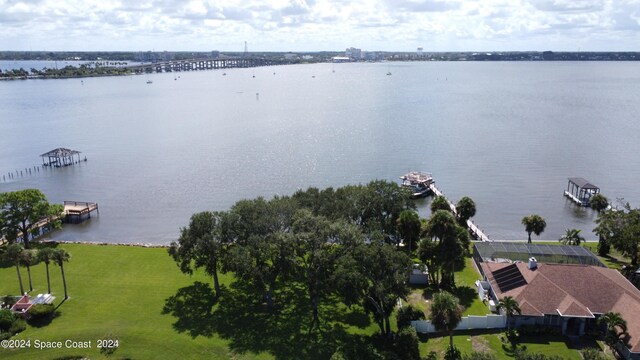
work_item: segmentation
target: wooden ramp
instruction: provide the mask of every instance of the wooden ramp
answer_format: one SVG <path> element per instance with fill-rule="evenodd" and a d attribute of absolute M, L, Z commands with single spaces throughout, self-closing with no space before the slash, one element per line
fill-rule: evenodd
<path fill-rule="evenodd" d="M 467 227 L 471 234 L 481 241 L 491 241 L 487 235 L 475 224 L 471 220 L 467 220 Z M 457 216 L 457 212 L 455 206 L 435 185 L 435 183 L 430 183 L 429 187 L 434 194 L 434 196 L 441 196 L 445 198 L 453 214 Z"/>

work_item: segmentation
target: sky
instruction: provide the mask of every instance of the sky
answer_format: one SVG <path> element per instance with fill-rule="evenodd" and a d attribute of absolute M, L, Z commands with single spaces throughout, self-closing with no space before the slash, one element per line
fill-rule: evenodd
<path fill-rule="evenodd" d="M 426 51 L 640 51 L 640 0 L 326 0 L 119 0 L 0 0 L 0 50 L 95 51 L 244 51 L 245 41 L 249 51 L 342 51 L 350 46 L 371 51 L 415 51 L 420 46 Z"/>

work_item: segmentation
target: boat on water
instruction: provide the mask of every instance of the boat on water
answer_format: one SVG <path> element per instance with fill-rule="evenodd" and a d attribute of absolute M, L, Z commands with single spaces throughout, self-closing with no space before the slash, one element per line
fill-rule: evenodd
<path fill-rule="evenodd" d="M 389 71 L 385 74 L 389 76 L 393 74 Z"/>
<path fill-rule="evenodd" d="M 146 83 L 148 84 L 152 84 L 153 83 L 152 80 L 147 80 Z"/>
<path fill-rule="evenodd" d="M 433 194 L 433 192 L 430 185 L 435 182 L 433 179 L 432 174 L 424 172 L 412 171 L 400 177 L 402 181 L 402 186 L 408 188 L 412 191 L 410 197 L 414 199 L 418 198 L 422 198 Z"/>

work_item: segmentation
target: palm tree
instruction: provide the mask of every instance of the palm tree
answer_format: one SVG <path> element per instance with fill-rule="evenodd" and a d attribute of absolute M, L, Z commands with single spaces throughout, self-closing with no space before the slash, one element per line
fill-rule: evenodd
<path fill-rule="evenodd" d="M 68 299 L 66 280 L 63 266 L 64 262 L 68 262 L 70 258 L 70 255 L 66 250 L 62 249 L 55 249 L 53 253 L 53 260 L 56 264 L 60 266 L 63 282 L 64 291 L 65 295 L 65 300 Z"/>
<path fill-rule="evenodd" d="M 580 235 L 581 230 L 577 229 L 567 229 L 565 233 L 558 241 L 566 245 L 578 245 L 586 239 Z"/>
<path fill-rule="evenodd" d="M 459 226 L 454 216 L 451 212 L 444 210 L 437 210 L 430 218 L 426 227 L 426 234 L 432 238 L 436 238 L 439 240 L 434 250 L 437 252 L 436 260 L 440 266 L 439 267 L 442 274 L 441 281 L 441 285 L 449 286 L 451 287 L 455 286 L 454 274 L 455 270 L 455 263 L 462 257 L 464 257 L 463 236 L 468 240 L 468 235 L 467 231 Z"/>
<path fill-rule="evenodd" d="M 472 217 L 476 214 L 476 209 L 475 202 L 471 198 L 464 196 L 466 197 L 461 198 L 456 205 L 456 212 L 459 220 L 461 224 L 466 226 L 466 222 Z"/>
<path fill-rule="evenodd" d="M 535 233 L 538 236 L 543 232 L 546 226 L 546 222 L 541 216 L 534 214 L 526 216 L 522 219 L 522 223 L 525 227 L 525 229 L 528 234 L 528 243 L 531 243 L 531 233 Z"/>
<path fill-rule="evenodd" d="M 606 331 L 604 340 L 606 344 L 612 348 L 619 340 L 622 335 L 626 334 L 627 330 L 627 323 L 625 319 L 623 319 L 621 314 L 616 312 L 609 312 L 602 315 L 596 322 L 600 325 L 606 325 Z M 618 329 L 622 330 L 618 333 Z"/>
<path fill-rule="evenodd" d="M 30 267 L 36 264 L 37 264 L 38 260 L 35 251 L 30 249 L 24 249 L 20 255 L 20 263 L 27 268 L 29 284 L 29 288 L 31 292 L 32 290 L 33 292 L 32 279 L 30 271 Z"/>
<path fill-rule="evenodd" d="M 20 263 L 20 258 L 24 248 L 21 244 L 15 243 L 6 247 L 4 255 L 4 259 L 15 264 L 19 282 L 20 288 L 20 295 L 24 295 L 24 289 L 22 281 L 19 267 Z"/>
<path fill-rule="evenodd" d="M 46 272 L 47 276 L 48 294 L 51 294 L 50 277 L 49 269 L 49 265 L 54 258 L 54 255 L 55 249 L 47 247 L 48 248 L 43 248 L 38 250 L 38 255 L 37 255 L 39 260 L 45 263 Z"/>
<path fill-rule="evenodd" d="M 431 212 L 434 213 L 438 211 L 439 210 L 447 210 L 445 211 L 451 212 L 451 208 L 447 200 L 444 196 L 435 196 L 431 203 L 430 208 Z"/>
<path fill-rule="evenodd" d="M 397 223 L 398 232 L 406 243 L 408 243 L 410 254 L 414 247 L 413 244 L 419 239 L 421 228 L 421 222 L 418 213 L 412 210 L 407 209 L 402 211 L 399 216 Z"/>
<path fill-rule="evenodd" d="M 522 313 L 517 300 L 510 296 L 507 296 L 502 299 L 500 299 L 497 308 L 499 310 L 504 310 L 507 318 L 507 332 L 511 331 L 510 330 L 510 325 L 511 317 L 517 314 L 519 315 Z"/>
<path fill-rule="evenodd" d="M 461 320 L 463 311 L 458 298 L 451 294 L 445 291 L 441 291 L 441 292 L 434 294 L 431 306 L 431 314 L 430 319 L 432 323 L 437 331 L 448 331 L 450 338 L 450 349 L 453 349 L 453 332 Z"/>

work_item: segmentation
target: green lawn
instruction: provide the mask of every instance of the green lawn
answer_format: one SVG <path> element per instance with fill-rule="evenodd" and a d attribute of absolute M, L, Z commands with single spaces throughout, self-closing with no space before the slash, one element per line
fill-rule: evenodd
<path fill-rule="evenodd" d="M 58 314 L 48 325 L 30 326 L 13 339 L 31 340 L 31 349 L 8 350 L 0 348 L 0 359 L 54 359 L 71 356 L 99 359 L 108 358 L 99 352 L 95 342 L 110 333 L 118 337 L 120 348 L 109 358 L 156 359 L 269 359 L 328 358 L 340 343 L 352 341 L 353 337 L 371 335 L 379 331 L 375 322 L 359 306 L 345 307 L 336 298 L 323 301 L 320 308 L 320 331 L 310 332 L 308 328 L 311 317 L 310 307 L 302 288 L 283 289 L 275 294 L 280 306 L 275 314 L 267 311 L 253 289 L 232 284 L 232 276 L 220 275 L 224 291 L 221 301 L 214 301 L 211 279 L 199 272 L 190 277 L 181 273 L 165 249 L 122 246 L 109 246 L 66 244 L 61 246 L 71 254 L 71 260 L 65 267 L 70 298 L 65 302 L 59 266 L 50 265 L 52 289 Z M 15 267 L 0 264 L 0 295 L 20 293 Z M 50 342 L 73 341 L 92 342 L 90 349 L 34 349 L 35 340 Z M 44 263 L 32 268 L 34 287 L 33 296 L 46 292 L 46 276 Z M 28 288 L 25 268 L 21 268 L 24 284 Z M 394 315 L 391 320 L 395 330 L 396 319 Z"/>
<path fill-rule="evenodd" d="M 59 267 L 51 265 L 52 292 L 56 299 L 59 314 L 48 326 L 30 327 L 14 338 L 47 341 L 92 341 L 92 349 L 40 349 L 0 350 L 0 358 L 5 359 L 52 359 L 69 355 L 80 355 L 95 359 L 104 358 L 96 347 L 96 341 L 107 334 L 113 334 L 118 337 L 120 346 L 113 356 L 141 359 L 177 358 L 186 359 L 212 358 L 217 359 L 267 359 L 272 357 L 266 354 L 237 354 L 229 350 L 228 342 L 216 335 L 206 336 L 192 336 L 187 332 L 178 332 L 173 325 L 176 321 L 176 317 L 162 314 L 166 299 L 176 294 L 178 289 L 192 285 L 196 281 L 210 283 L 210 279 L 200 274 L 190 277 L 183 275 L 164 249 L 117 246 L 61 245 L 73 256 L 65 266 L 70 299 L 62 302 L 64 295 Z M 0 294 L 19 294 L 15 267 L 0 268 Z M 32 268 L 34 287 L 33 295 L 46 292 L 46 279 L 44 263 Z M 22 268 L 23 280 L 27 288 L 26 269 Z M 223 282 L 229 282 L 229 277 L 222 277 Z"/>
<path fill-rule="evenodd" d="M 481 275 L 476 269 L 472 258 L 465 258 L 465 267 L 457 270 L 455 274 L 456 288 L 453 293 L 459 298 L 461 303 L 466 308 L 462 316 L 473 315 L 477 315 L 482 316 L 490 313 L 488 307 L 478 296 L 474 281 L 481 280 Z M 433 287 L 426 287 L 414 286 L 408 300 L 402 304 L 410 304 L 424 312 L 427 317 L 429 316 L 429 304 L 426 300 L 430 300 L 435 290 Z"/>
<path fill-rule="evenodd" d="M 468 354 L 475 350 L 494 353 L 498 359 L 510 360 L 513 359 L 513 347 L 509 342 L 505 343 L 501 340 L 504 336 L 504 332 L 495 332 L 480 330 L 468 331 L 456 332 L 454 336 L 454 345 L 464 354 Z M 599 347 L 596 341 L 586 341 L 578 345 L 569 343 L 566 337 L 560 336 L 555 337 L 543 336 L 537 337 L 524 337 L 517 342 L 518 346 L 525 346 L 528 353 L 541 353 L 547 355 L 555 355 L 560 356 L 565 359 L 573 359 L 577 360 L 581 359 L 580 348 L 585 346 L 592 347 Z M 423 336 L 420 345 L 420 352 L 423 357 L 431 351 L 435 351 L 442 359 L 450 341 L 448 336 L 429 337 Z"/>

